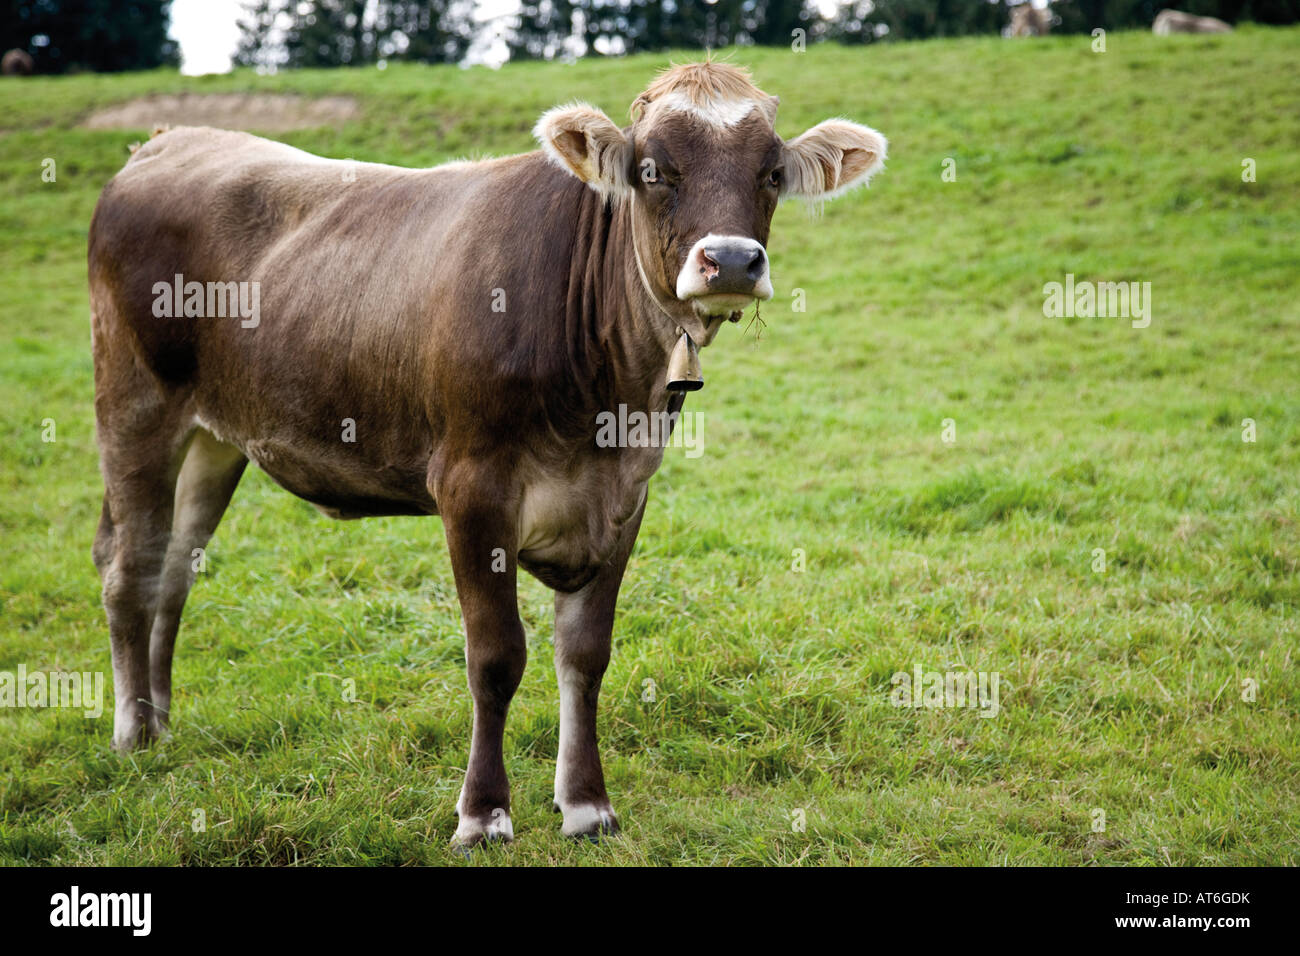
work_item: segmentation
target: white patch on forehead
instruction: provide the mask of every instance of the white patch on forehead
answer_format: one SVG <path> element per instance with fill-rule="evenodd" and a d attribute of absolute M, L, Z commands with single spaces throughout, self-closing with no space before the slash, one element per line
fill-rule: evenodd
<path fill-rule="evenodd" d="M 759 104 L 753 99 L 728 100 L 717 98 L 710 98 L 703 104 L 697 103 L 682 92 L 672 92 L 653 101 L 656 108 L 684 112 L 694 115 L 716 127 L 732 127 L 744 120 Z"/>

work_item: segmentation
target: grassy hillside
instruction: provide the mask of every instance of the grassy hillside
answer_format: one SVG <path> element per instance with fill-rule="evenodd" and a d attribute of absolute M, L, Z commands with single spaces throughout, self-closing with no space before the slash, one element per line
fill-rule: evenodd
<path fill-rule="evenodd" d="M 602 756 L 625 837 L 593 846 L 566 842 L 549 807 L 558 728 L 549 591 L 521 578 L 531 659 L 506 734 L 516 843 L 475 855 L 473 863 L 1300 863 L 1299 677 L 1300 441 L 1300 30 L 1244 29 L 1223 38 L 1110 34 L 1104 55 L 1080 37 L 735 53 L 782 102 L 777 131 L 788 138 L 832 114 L 868 123 L 891 139 L 890 163 L 872 186 L 811 215 L 794 203 L 778 211 L 770 247 L 778 298 L 763 308 L 764 332 L 728 326 L 703 356 L 709 386 L 687 406 L 704 414 L 704 456 L 667 455 L 625 584 L 601 709 Z M 461 626 L 439 521 L 413 518 L 334 524 L 251 468 L 209 550 L 209 566 L 191 596 L 176 655 L 175 738 L 152 752 L 125 758 L 110 754 L 111 701 L 98 721 L 67 711 L 0 710 L 0 861 L 79 863 L 462 863 L 448 848 L 471 726 Z M 146 132 L 89 131 L 77 125 L 92 109 L 150 92 L 265 91 L 356 95 L 365 107 L 359 122 L 278 137 L 321 154 L 412 165 L 529 149 L 535 116 L 558 102 L 588 98 L 619 118 L 666 56 L 468 71 L 423 67 L 192 79 L 163 74 L 0 81 L 0 669 L 109 671 L 108 639 L 89 551 L 99 508 L 84 260 L 86 228 L 98 191 Z M 1001 713 L 891 707 L 891 674 L 922 669 L 999 672 Z M 1044 318 L 1043 285 L 1076 279 L 1151 282 L 1153 320 Z M 42 182 L 42 159 L 56 160 L 57 182 Z M 1256 160 L 1257 182 L 1242 182 L 1242 159 Z M 42 420 L 55 420 L 57 441 L 42 442 Z"/>

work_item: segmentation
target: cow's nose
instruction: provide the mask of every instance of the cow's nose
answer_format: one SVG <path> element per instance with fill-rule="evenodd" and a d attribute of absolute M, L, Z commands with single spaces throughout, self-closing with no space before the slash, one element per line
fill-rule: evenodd
<path fill-rule="evenodd" d="M 755 240 L 743 237 L 709 235 L 694 245 L 679 276 L 677 292 L 680 299 L 713 296 L 744 296 L 765 299 L 772 297 L 772 290 L 768 272 L 768 259 L 763 246 Z"/>
<path fill-rule="evenodd" d="M 760 244 L 746 240 L 726 240 L 705 245 L 701 251 L 701 259 L 705 269 L 707 283 L 711 291 L 742 293 L 749 292 L 766 270 L 766 254 Z"/>

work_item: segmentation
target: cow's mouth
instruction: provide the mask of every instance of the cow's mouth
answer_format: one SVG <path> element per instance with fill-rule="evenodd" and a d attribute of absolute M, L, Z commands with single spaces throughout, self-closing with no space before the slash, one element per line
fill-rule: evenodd
<path fill-rule="evenodd" d="M 732 293 L 693 296 L 684 300 L 682 304 L 690 306 L 689 311 L 678 314 L 678 320 L 697 345 L 702 348 L 710 344 L 725 321 L 738 322 L 747 307 L 764 297 Z"/>
<path fill-rule="evenodd" d="M 694 296 L 688 300 L 697 314 L 702 318 L 709 319 L 729 318 L 740 313 L 753 302 L 757 301 L 758 296 L 736 293 L 719 293 Z"/>

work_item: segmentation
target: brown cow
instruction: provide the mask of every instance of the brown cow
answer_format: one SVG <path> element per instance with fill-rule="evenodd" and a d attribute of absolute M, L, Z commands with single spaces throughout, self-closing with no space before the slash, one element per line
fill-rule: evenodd
<path fill-rule="evenodd" d="M 621 408 L 675 417 L 684 397 L 667 386 L 669 357 L 692 343 L 708 345 L 724 321 L 772 291 L 764 245 L 779 197 L 827 198 L 867 181 L 882 165 L 887 142 L 871 129 L 841 120 L 826 121 L 787 143 L 773 132 L 777 104 L 736 67 L 710 62 L 671 68 L 635 100 L 632 125 L 622 130 L 596 108 L 576 103 L 547 112 L 535 126 L 541 152 L 419 169 L 329 160 L 242 133 L 185 127 L 163 132 L 141 147 L 103 192 L 90 227 L 89 264 L 98 436 L 106 494 L 94 549 L 110 628 L 116 697 L 114 746 L 126 750 L 165 733 L 171 700 L 170 665 L 195 549 L 205 547 L 250 459 L 281 485 L 333 516 L 440 514 L 465 623 L 474 730 L 455 834 L 461 844 L 512 836 L 502 745 L 507 709 L 525 665 L 525 641 L 516 603 L 516 567 L 524 568 L 556 591 L 555 660 L 561 702 L 555 797 L 566 835 L 592 835 L 617 829 L 600 767 L 596 731 L 597 697 L 607 663 L 617 594 L 663 446 L 605 447 L 596 439 L 598 415 Z"/>
<path fill-rule="evenodd" d="M 0 74 L 7 76 L 32 75 L 35 71 L 35 62 L 31 55 L 21 49 L 14 48 L 6 51 L 0 61 Z"/>
<path fill-rule="evenodd" d="M 1027 1 L 1013 8 L 1011 14 L 1009 33 L 1010 37 L 1046 36 L 1050 33 L 1052 17 L 1050 10 L 1046 8 L 1042 9 L 1035 8 L 1030 1 Z"/>
<path fill-rule="evenodd" d="M 1166 9 L 1159 12 L 1153 22 L 1153 33 L 1157 35 L 1168 35 L 1174 33 L 1224 33 L 1232 31 L 1232 26 L 1222 20 L 1212 17 L 1195 15 L 1171 9 Z"/>

